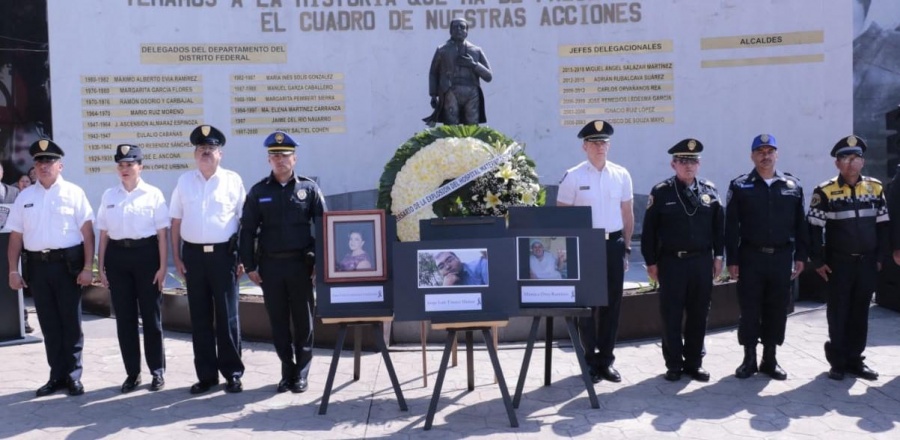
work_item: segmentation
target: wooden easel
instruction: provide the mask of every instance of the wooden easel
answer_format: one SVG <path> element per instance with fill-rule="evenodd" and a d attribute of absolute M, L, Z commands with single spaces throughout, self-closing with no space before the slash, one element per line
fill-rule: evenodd
<path fill-rule="evenodd" d="M 492 329 L 508 325 L 508 321 L 484 321 L 482 322 L 447 323 L 432 323 L 433 328 L 448 331 L 447 339 L 439 368 L 434 390 L 427 414 L 424 429 L 429 430 L 431 429 L 453 345 L 458 331 L 465 331 L 467 359 L 468 390 L 474 390 L 473 332 L 480 329 L 491 360 L 495 375 L 507 412 L 511 427 L 518 427 L 518 423 L 501 369 L 495 346 L 490 342 L 493 340 Z"/>
<path fill-rule="evenodd" d="M 530 362 L 532 353 L 536 339 L 541 318 L 545 318 L 545 352 L 544 375 L 544 386 L 551 386 L 552 356 L 553 326 L 554 317 L 564 317 L 577 360 L 581 370 L 581 376 L 584 382 L 592 408 L 599 408 L 599 403 L 589 374 L 584 352 L 575 322 L 575 318 L 591 316 L 591 308 L 543 308 L 541 309 L 521 309 L 520 314 L 524 316 L 533 316 L 533 320 L 513 401 L 513 407 L 518 409 L 520 402 L 525 380 Z"/>
<path fill-rule="evenodd" d="M 326 414 L 337 368 L 347 331 L 348 326 L 354 326 L 354 367 L 353 380 L 357 381 L 360 377 L 360 360 L 362 335 L 361 330 L 363 326 L 374 326 L 377 332 L 375 337 L 376 345 L 381 353 L 401 410 L 406 412 L 408 408 L 402 393 L 389 353 L 382 336 L 385 322 L 391 322 L 394 317 L 386 317 L 346 318 L 323 318 L 322 323 L 327 324 L 339 324 L 339 328 L 335 347 L 329 371 L 318 414 L 322 415 Z"/>
<path fill-rule="evenodd" d="M 428 321 L 421 321 L 420 336 L 423 373 L 423 387 L 428 387 L 427 347 Z M 452 354 L 450 363 L 452 367 L 456 367 L 458 364 L 458 341 L 454 339 L 452 347 Z M 497 325 L 492 327 L 493 335 L 493 343 L 495 348 L 498 347 L 499 342 Z M 497 378 L 495 377 L 494 383 L 497 383 Z"/>

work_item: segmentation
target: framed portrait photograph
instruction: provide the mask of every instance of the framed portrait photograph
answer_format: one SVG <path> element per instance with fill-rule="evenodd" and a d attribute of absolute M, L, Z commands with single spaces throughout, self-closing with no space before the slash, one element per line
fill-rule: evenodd
<path fill-rule="evenodd" d="M 417 254 L 418 288 L 422 289 L 429 288 L 442 288 L 466 286 L 478 286 L 485 287 L 489 286 L 488 248 L 466 248 L 464 249 L 435 249 L 419 250 Z"/>
<path fill-rule="evenodd" d="M 370 210 L 366 211 L 342 211 L 324 212 L 323 217 L 323 230 L 325 273 L 325 283 L 377 281 L 381 281 L 387 278 L 386 262 L 385 215 L 383 210 Z"/>
<path fill-rule="evenodd" d="M 518 280 L 552 281 L 567 280 L 580 280 L 579 272 L 580 266 L 579 240 L 577 236 L 518 236 L 517 241 L 518 271 Z"/>

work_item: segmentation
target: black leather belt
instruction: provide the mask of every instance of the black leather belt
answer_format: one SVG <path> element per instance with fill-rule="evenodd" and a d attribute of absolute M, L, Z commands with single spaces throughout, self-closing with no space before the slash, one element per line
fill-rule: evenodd
<path fill-rule="evenodd" d="M 34 262 L 38 261 L 43 262 L 56 262 L 65 261 L 66 255 L 66 249 L 51 249 L 53 250 L 33 251 L 25 251 L 25 253 L 29 262 Z"/>
<path fill-rule="evenodd" d="M 671 256 L 676 258 L 683 259 L 691 258 L 703 255 L 704 254 L 709 254 L 711 255 L 709 250 L 684 250 L 682 251 L 667 251 L 663 252 L 663 255 Z"/>
<path fill-rule="evenodd" d="M 263 255 L 264 258 L 279 259 L 283 259 L 298 258 L 304 255 L 304 251 L 287 251 L 283 252 L 273 252 L 267 253 Z"/>
<path fill-rule="evenodd" d="M 208 244 L 197 244 L 188 242 L 184 242 L 184 247 L 199 250 L 205 253 L 212 253 L 216 251 L 227 251 L 229 242 L 216 243 Z"/>
<path fill-rule="evenodd" d="M 787 244 L 772 246 L 763 246 L 752 244 L 743 244 L 740 246 L 744 249 L 747 249 L 762 253 L 769 254 L 775 254 L 773 253 L 789 250 L 793 248 L 793 243 L 787 243 Z"/>
<path fill-rule="evenodd" d="M 113 246 L 125 248 L 137 248 L 154 244 L 158 243 L 158 237 L 155 235 L 137 239 L 126 239 L 116 240 L 110 239 L 109 244 Z"/>

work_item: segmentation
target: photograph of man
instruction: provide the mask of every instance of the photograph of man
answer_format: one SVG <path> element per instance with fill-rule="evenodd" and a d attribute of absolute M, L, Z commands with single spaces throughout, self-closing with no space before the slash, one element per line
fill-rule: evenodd
<path fill-rule="evenodd" d="M 482 286 L 489 286 L 488 254 L 486 249 L 454 249 L 456 250 L 432 251 L 419 251 L 419 287 Z"/>
<path fill-rule="evenodd" d="M 559 279 L 566 278 L 565 274 L 566 252 L 564 249 L 557 249 L 555 252 L 547 250 L 543 240 L 539 238 L 533 238 L 530 245 L 531 253 L 529 257 L 529 278 L 534 279 Z"/>

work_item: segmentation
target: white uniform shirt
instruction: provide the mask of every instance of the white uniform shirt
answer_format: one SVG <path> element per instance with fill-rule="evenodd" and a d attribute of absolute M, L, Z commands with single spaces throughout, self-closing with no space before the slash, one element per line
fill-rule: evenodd
<path fill-rule="evenodd" d="M 533 253 L 530 257 L 530 271 L 534 274 L 537 279 L 558 279 L 562 278 L 560 271 L 558 269 L 558 260 L 556 256 L 549 252 L 545 251 L 541 260 L 539 260 Z"/>
<path fill-rule="evenodd" d="M 162 192 L 156 187 L 146 183 L 142 180 L 138 180 L 136 187 L 129 193 L 121 183 L 106 190 L 102 196 L 97 215 L 97 229 L 107 231 L 109 238 L 114 240 L 131 239 L 140 239 L 157 235 L 157 230 L 169 227 L 169 212 Z"/>
<path fill-rule="evenodd" d="M 92 208 L 83 190 L 75 184 L 65 181 L 61 174 L 50 188 L 46 190 L 39 182 L 24 189 L 16 200 L 7 221 L 7 228 L 13 231 L 22 233 L 24 248 L 29 251 L 38 251 L 69 248 L 83 242 L 81 227 L 88 221 L 93 221 L 94 215 Z"/>
<path fill-rule="evenodd" d="M 180 176 L 172 194 L 169 216 L 175 219 L 181 219 L 181 238 L 186 242 L 198 244 L 226 243 L 238 229 L 240 216 L 246 195 L 241 177 L 235 172 L 219 167 L 214 175 L 207 181 L 198 170 L 189 171 Z"/>
<path fill-rule="evenodd" d="M 593 228 L 597 229 L 602 228 L 608 233 L 616 232 L 623 229 L 623 223 L 621 203 L 633 200 L 633 187 L 630 174 L 625 168 L 607 160 L 603 171 L 597 170 L 589 161 L 585 161 L 568 170 L 559 185 L 557 201 L 570 205 L 591 207 Z"/>

